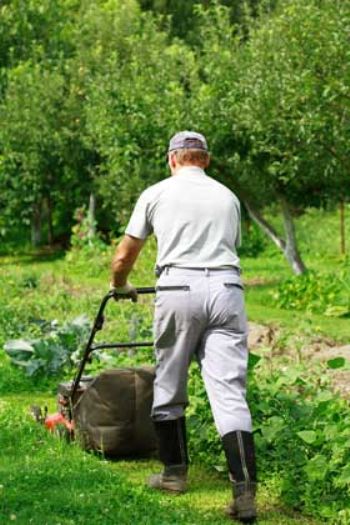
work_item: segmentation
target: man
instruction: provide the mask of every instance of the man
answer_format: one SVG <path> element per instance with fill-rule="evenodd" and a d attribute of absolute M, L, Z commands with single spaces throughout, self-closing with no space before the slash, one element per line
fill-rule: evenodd
<path fill-rule="evenodd" d="M 234 500 L 227 511 L 231 516 L 244 522 L 254 521 L 256 515 L 255 502 L 256 476 L 255 457 L 251 418 L 245 397 L 245 386 L 247 366 L 247 328 L 239 261 L 236 250 L 240 242 L 240 205 L 236 197 L 228 188 L 206 175 L 205 171 L 210 161 L 206 140 L 203 135 L 188 130 L 178 133 L 171 138 L 168 151 L 168 163 L 171 173 L 170 177 L 146 189 L 139 198 L 127 227 L 125 236 L 118 247 L 112 265 L 112 286 L 120 293 L 126 294 L 136 301 L 136 289 L 126 280 L 146 238 L 154 232 L 158 244 L 157 265 L 158 275 L 154 324 L 156 367 L 152 415 L 159 441 L 160 460 L 165 464 L 163 472 L 150 478 L 149 485 L 153 488 L 182 493 L 186 489 L 188 462 L 185 422 L 185 410 L 187 403 L 187 373 L 192 357 L 198 360 L 218 432 L 221 437 L 228 465 Z"/>

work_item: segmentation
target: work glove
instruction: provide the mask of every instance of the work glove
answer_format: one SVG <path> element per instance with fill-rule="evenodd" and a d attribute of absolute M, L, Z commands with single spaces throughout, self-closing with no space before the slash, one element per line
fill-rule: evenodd
<path fill-rule="evenodd" d="M 133 302 L 137 302 L 138 298 L 137 291 L 135 287 L 128 282 L 123 286 L 119 287 L 115 287 L 111 282 L 110 289 L 115 292 L 116 295 L 125 296 L 125 298 L 130 298 Z M 118 301 L 121 297 L 116 297 L 114 298 Z"/>

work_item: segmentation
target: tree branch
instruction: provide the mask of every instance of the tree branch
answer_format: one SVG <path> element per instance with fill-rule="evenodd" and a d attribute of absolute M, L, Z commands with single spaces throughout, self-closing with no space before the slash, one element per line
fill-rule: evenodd
<path fill-rule="evenodd" d="M 244 205 L 246 208 L 250 217 L 265 233 L 275 244 L 278 248 L 284 251 L 286 246 L 285 241 L 278 235 L 276 231 L 271 224 L 269 224 L 267 220 L 255 209 L 252 206 L 247 200 L 243 200 Z"/>

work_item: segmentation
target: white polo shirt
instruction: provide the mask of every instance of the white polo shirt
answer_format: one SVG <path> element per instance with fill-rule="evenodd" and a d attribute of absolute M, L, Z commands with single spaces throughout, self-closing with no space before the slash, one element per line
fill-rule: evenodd
<path fill-rule="evenodd" d="M 140 196 L 136 204 L 125 233 L 136 238 L 144 239 L 153 232 L 156 237 L 158 246 L 157 265 L 162 266 L 167 265 L 192 268 L 218 268 L 230 266 L 239 267 L 239 258 L 236 252 L 236 248 L 240 243 L 240 205 L 236 196 L 225 186 L 208 176 L 201 168 L 193 166 L 186 166 L 177 170 L 176 174 L 146 189 Z"/>

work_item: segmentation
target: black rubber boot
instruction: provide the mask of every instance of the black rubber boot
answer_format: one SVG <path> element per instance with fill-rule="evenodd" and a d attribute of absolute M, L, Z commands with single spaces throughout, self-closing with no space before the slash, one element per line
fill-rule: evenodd
<path fill-rule="evenodd" d="M 184 417 L 175 420 L 157 421 L 154 422 L 159 444 L 159 456 L 160 460 L 164 465 L 164 469 L 162 473 L 152 475 L 148 481 L 149 487 L 160 490 L 164 490 L 175 493 L 181 493 L 185 492 L 187 484 L 188 457 L 185 418 Z"/>
<path fill-rule="evenodd" d="M 234 431 L 225 435 L 222 439 L 229 470 L 229 476 L 232 483 L 233 495 L 233 501 L 227 509 L 227 514 L 231 517 L 244 523 L 251 523 L 255 521 L 257 514 L 255 500 L 257 480 L 254 442 L 252 433 L 241 431 Z"/>

